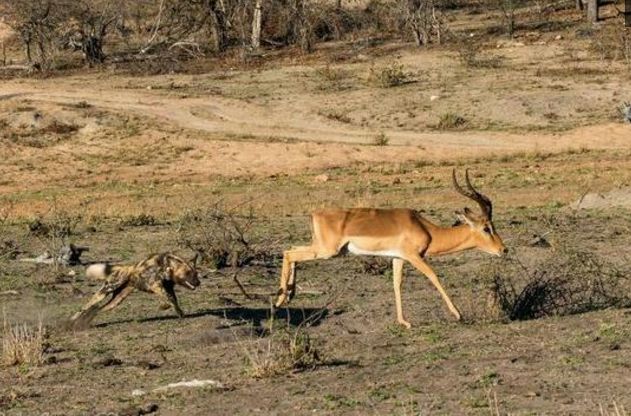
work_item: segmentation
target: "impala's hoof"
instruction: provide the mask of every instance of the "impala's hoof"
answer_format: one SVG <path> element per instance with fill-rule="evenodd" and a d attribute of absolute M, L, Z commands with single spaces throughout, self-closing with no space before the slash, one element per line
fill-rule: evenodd
<path fill-rule="evenodd" d="M 403 320 L 398 320 L 398 323 L 403 326 L 407 329 L 411 329 L 412 325 L 407 321 Z"/>

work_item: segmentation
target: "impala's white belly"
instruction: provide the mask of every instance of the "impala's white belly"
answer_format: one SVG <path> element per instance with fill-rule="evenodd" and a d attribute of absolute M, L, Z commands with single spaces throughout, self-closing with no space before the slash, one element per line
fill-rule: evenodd
<path fill-rule="evenodd" d="M 352 243 L 348 243 L 347 248 L 350 253 L 357 255 L 367 255 L 387 257 L 401 257 L 399 250 L 391 250 L 371 251 L 362 249 L 358 247 Z"/>

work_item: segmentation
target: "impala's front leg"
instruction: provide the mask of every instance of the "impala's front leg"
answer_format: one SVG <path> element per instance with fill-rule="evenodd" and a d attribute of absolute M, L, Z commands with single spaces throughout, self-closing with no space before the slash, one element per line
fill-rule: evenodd
<path fill-rule="evenodd" d="M 336 254 L 336 250 L 319 250 L 313 246 L 308 246 L 306 247 L 297 247 L 293 249 L 285 251 L 283 257 L 283 262 L 280 280 L 280 286 L 277 299 L 275 303 L 275 307 L 280 307 L 286 300 L 290 300 L 295 292 L 295 271 L 296 263 L 312 260 L 330 258 Z"/>
<path fill-rule="evenodd" d="M 415 268 L 426 276 L 440 293 L 451 313 L 455 316 L 457 320 L 461 320 L 461 315 L 459 311 L 452 302 L 448 295 L 442 286 L 437 276 L 427 263 L 417 254 L 411 254 L 406 258 Z"/>

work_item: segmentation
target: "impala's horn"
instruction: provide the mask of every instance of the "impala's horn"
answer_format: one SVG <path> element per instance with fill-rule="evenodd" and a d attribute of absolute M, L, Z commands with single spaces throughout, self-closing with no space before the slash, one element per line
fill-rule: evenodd
<path fill-rule="evenodd" d="M 492 203 L 490 199 L 486 196 L 477 191 L 473 186 L 470 181 L 468 170 L 466 168 L 465 175 L 465 183 L 468 190 L 464 190 L 458 183 L 455 168 L 452 172 L 453 185 L 457 192 L 466 197 L 476 202 L 480 207 L 482 213 L 487 219 L 492 219 Z"/>

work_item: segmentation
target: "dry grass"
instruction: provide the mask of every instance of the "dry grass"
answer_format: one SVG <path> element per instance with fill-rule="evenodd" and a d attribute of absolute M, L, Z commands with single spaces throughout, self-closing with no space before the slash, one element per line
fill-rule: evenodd
<path fill-rule="evenodd" d="M 269 336 L 263 339 L 258 339 L 253 342 L 240 342 L 246 364 L 245 373 L 254 379 L 267 378 L 314 368 L 323 362 L 317 341 L 313 340 L 302 326 L 295 329 L 288 328 L 276 329 L 270 332 Z"/>
<path fill-rule="evenodd" d="M 614 401 L 612 405 L 610 406 L 606 406 L 608 405 L 603 406 L 601 403 L 599 406 L 599 414 L 602 416 L 626 416 L 627 414 L 624 407 L 625 406 L 619 405 Z"/>
<path fill-rule="evenodd" d="M 3 325 L 2 363 L 8 366 L 27 364 L 30 365 L 39 365 L 43 363 L 43 359 L 45 334 L 41 319 L 35 329 L 26 324 L 14 324 L 10 323 L 4 314 Z"/>

